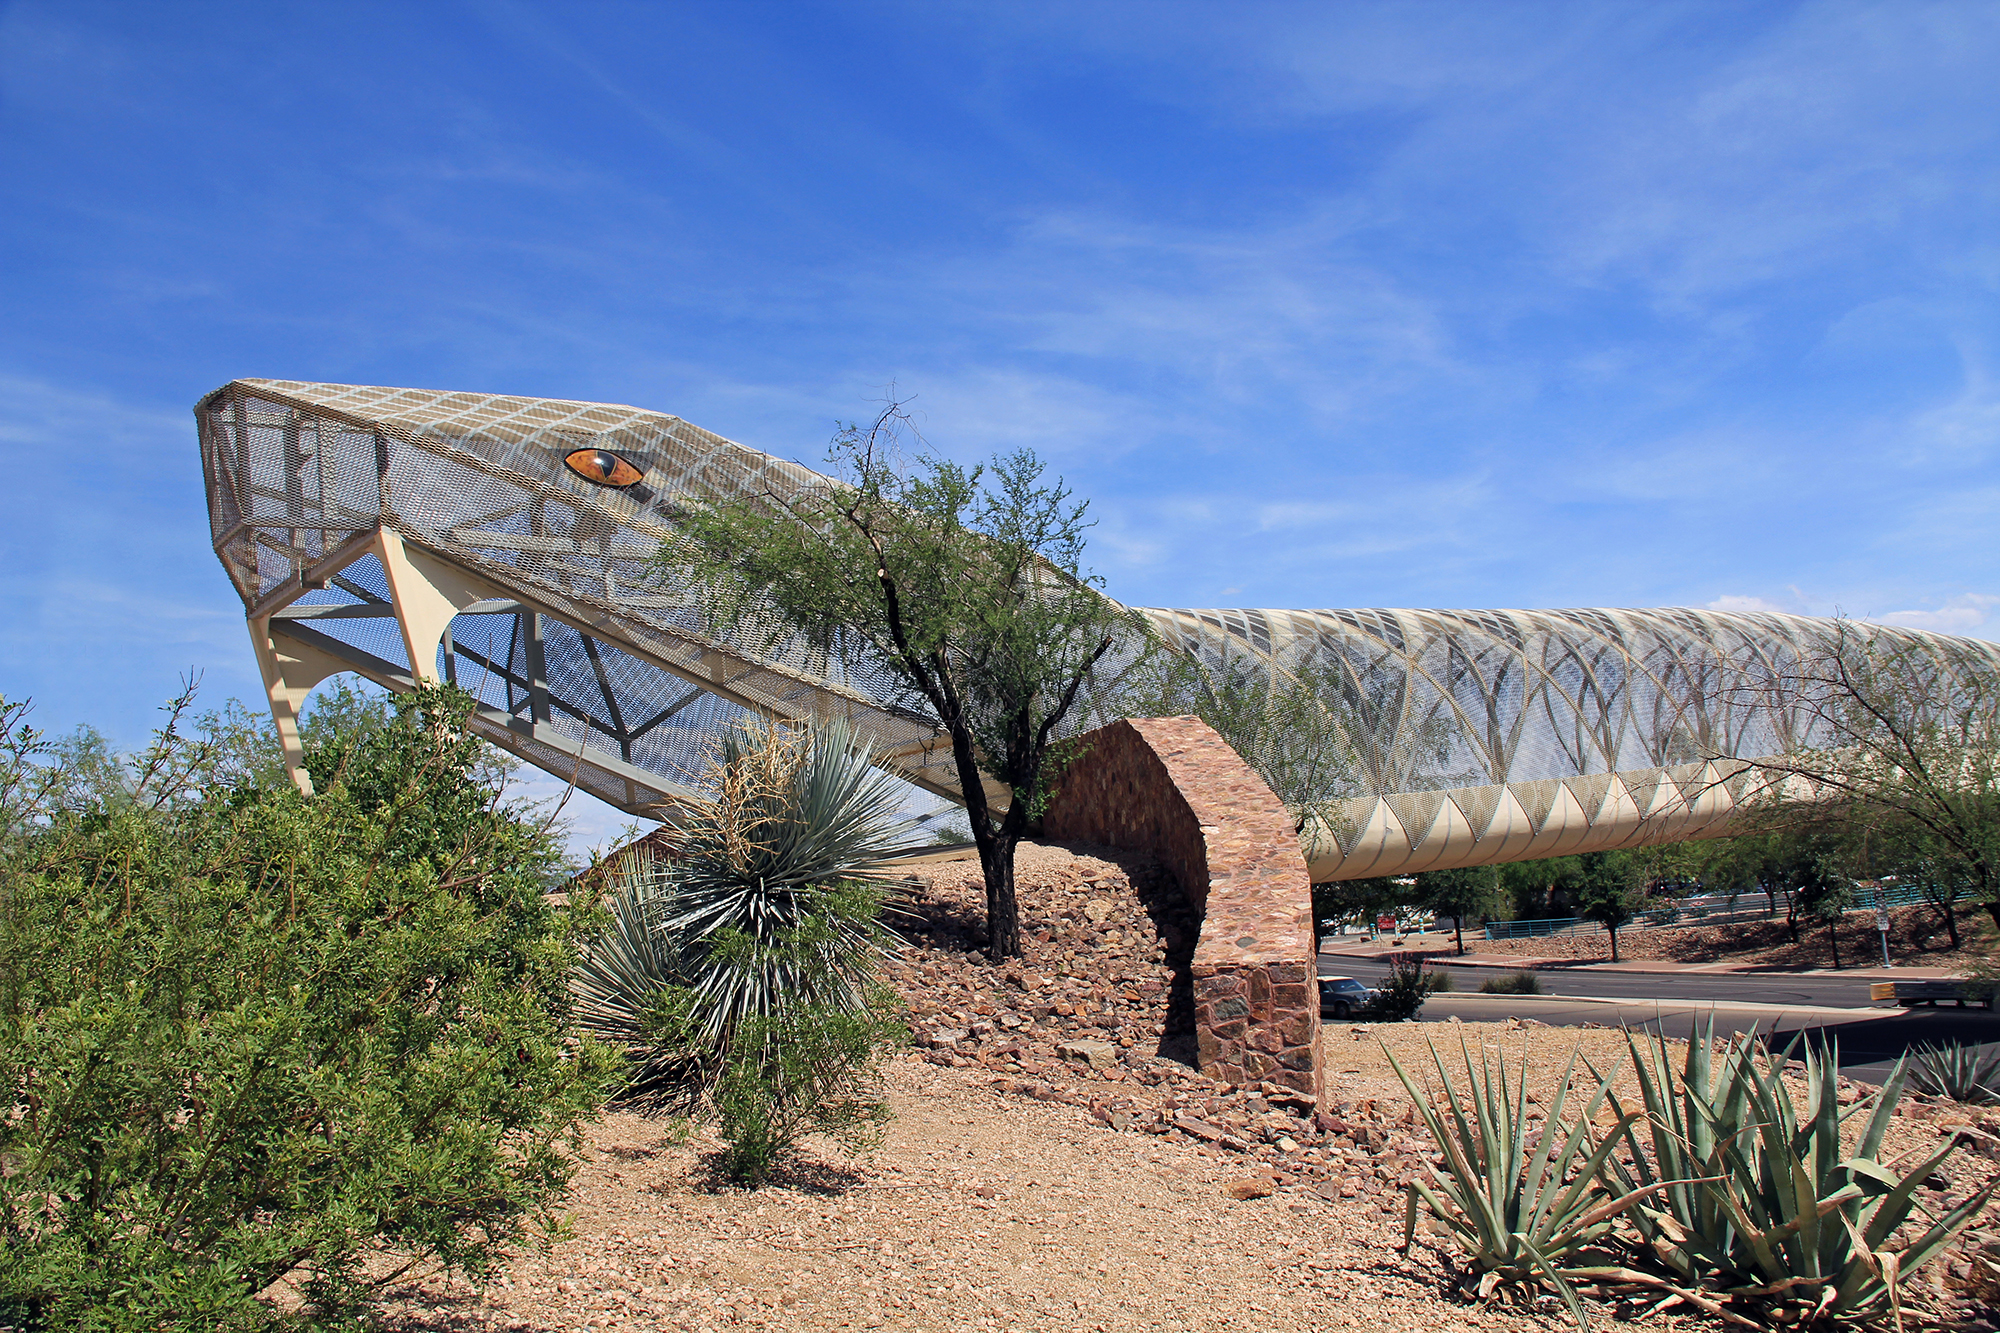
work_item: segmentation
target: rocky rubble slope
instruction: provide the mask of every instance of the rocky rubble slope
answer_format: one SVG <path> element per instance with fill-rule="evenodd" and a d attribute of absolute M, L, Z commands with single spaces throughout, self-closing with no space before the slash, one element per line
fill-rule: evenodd
<path fill-rule="evenodd" d="M 976 860 L 919 866 L 910 878 L 911 916 L 902 924 L 911 946 L 887 976 L 906 998 L 917 1043 L 935 1065 L 988 1070 L 995 1091 L 1086 1108 L 1110 1128 L 1202 1143 L 1249 1158 L 1239 1190 L 1313 1189 L 1329 1197 L 1378 1199 L 1385 1210 L 1400 1207 L 1401 1187 L 1416 1168 L 1424 1140 L 1408 1105 L 1398 1097 L 1328 1097 L 1329 1105 L 1272 1083 L 1244 1086 L 1214 1083 L 1191 1068 L 1193 1047 L 1190 963 L 1199 927 L 1171 877 L 1151 857 L 1083 844 L 1021 844 L 1015 877 L 1026 946 L 1024 958 L 997 965 L 984 958 L 984 889 Z"/>

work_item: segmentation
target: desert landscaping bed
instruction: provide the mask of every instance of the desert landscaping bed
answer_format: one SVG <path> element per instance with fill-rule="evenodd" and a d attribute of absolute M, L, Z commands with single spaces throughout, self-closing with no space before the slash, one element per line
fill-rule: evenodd
<path fill-rule="evenodd" d="M 1400 1211 L 1383 1209 L 1383 1180 L 1349 1197 L 1301 1176 L 1286 1180 L 1246 1153 L 1189 1137 L 1112 1130 L 1081 1108 L 993 1090 L 988 1073 L 904 1058 L 889 1069 L 889 1093 L 898 1116 L 880 1153 L 856 1162 L 820 1153 L 780 1185 L 755 1193 L 716 1187 L 708 1165 L 718 1145 L 701 1137 L 677 1144 L 661 1121 L 615 1113 L 593 1128 L 570 1215 L 574 1235 L 544 1255 L 524 1256 L 495 1284 L 434 1280 L 398 1290 L 388 1310 L 388 1328 L 509 1330 L 765 1328 L 1032 1329 L 1517 1329 L 1570 1327 L 1565 1317 L 1466 1304 L 1449 1295 L 1451 1257 L 1424 1244 L 1399 1255 Z M 1385 1032 L 1406 1067 L 1434 1039 L 1455 1055 L 1459 1037 L 1514 1055 L 1528 1042 L 1532 1086 L 1545 1090 L 1569 1052 L 1569 1034 L 1492 1024 L 1403 1024 Z M 1327 1052 L 1348 1096 L 1400 1106 L 1400 1089 L 1375 1036 L 1330 1030 Z M 1960 1288 L 1985 1282 L 1966 1254 L 1937 1270 L 1952 1281 L 1951 1300 L 1926 1282 L 1914 1294 L 1927 1303 L 1959 1305 Z M 1899 1123 L 1891 1149 L 1932 1142 L 1964 1116 Z M 1992 1164 L 1964 1149 L 1945 1168 L 1957 1193 L 1979 1181 Z M 1623 1048 L 1618 1032 L 1577 1033 L 1602 1067 Z M 1646 1322 L 1659 1330 L 1711 1325 L 1671 1314 Z M 1246 1179 L 1271 1188 L 1244 1192 Z"/>
<path fill-rule="evenodd" d="M 716 1184 L 713 1140 L 675 1140 L 670 1123 L 615 1113 L 591 1128 L 572 1203 L 571 1235 L 545 1254 L 524 1255 L 489 1285 L 438 1278 L 402 1286 L 386 1308 L 387 1328 L 411 1330 L 768 1329 L 1513 1329 L 1570 1327 L 1557 1311 L 1466 1304 L 1452 1295 L 1454 1258 L 1426 1233 L 1408 1255 L 1399 1253 L 1405 1183 L 1431 1153 L 1384 1047 L 1416 1077 L 1432 1079 L 1430 1043 L 1458 1061 L 1460 1046 L 1527 1065 L 1530 1092 L 1543 1102 L 1574 1048 L 1608 1073 L 1628 1062 L 1618 1030 L 1556 1030 L 1525 1022 L 1329 1026 L 1322 1035 L 1327 1094 L 1319 1104 L 1275 1086 L 1218 1086 L 1185 1065 L 1186 968 L 1194 937 L 1170 883 L 1149 860 L 1089 847 L 1023 846 L 1019 881 L 1027 957 L 996 967 L 977 953 L 982 915 L 976 863 L 917 867 L 905 929 L 912 945 L 888 972 L 907 1000 L 916 1046 L 888 1062 L 886 1092 L 897 1116 L 880 1151 L 856 1162 L 818 1151 L 776 1185 L 753 1194 Z M 1978 1187 L 2000 1156 L 2000 1122 L 1980 1130 L 1960 1108 L 1915 1103 L 1890 1134 L 1889 1156 L 1955 1135 L 1964 1141 L 1925 1195 L 1933 1207 Z M 1961 1320 L 1985 1315 L 1981 1295 L 2000 1294 L 1998 1230 L 1980 1230 L 1911 1294 L 1923 1305 Z M 1672 1313 L 1646 1322 L 1663 1329 L 1712 1325 Z"/>
<path fill-rule="evenodd" d="M 1660 960 L 1690 963 L 1726 963 L 1736 967 L 1822 968 L 1834 965 L 1827 929 L 1802 924 L 1798 941 L 1793 941 L 1781 914 L 1773 918 L 1705 925 L 1695 921 L 1660 927 L 1627 926 L 1618 933 L 1619 952 L 1623 960 Z M 1959 910 L 1960 948 L 1952 949 L 1938 913 L 1926 906 L 1892 908 L 1891 957 L 1901 966 L 1963 966 L 1992 957 L 1996 936 L 1984 908 Z M 1467 949 L 1481 953 L 1596 961 L 1610 959 L 1609 935 L 1600 930 L 1586 933 L 1490 940 L 1467 935 Z M 1845 968 L 1880 966 L 1880 945 L 1872 913 L 1847 913 L 1840 930 L 1840 962 Z M 1450 947 L 1450 937 L 1410 937 L 1410 947 L 1431 950 Z"/>
<path fill-rule="evenodd" d="M 1108 1129 L 1082 1109 L 993 1092 L 980 1074 L 911 1061 L 895 1064 L 888 1080 L 898 1118 L 882 1151 L 861 1163 L 817 1156 L 803 1176 L 756 1193 L 714 1188 L 704 1166 L 713 1142 L 672 1143 L 659 1122 L 615 1114 L 594 1129 L 574 1202 L 574 1238 L 515 1264 L 504 1281 L 479 1289 L 465 1282 L 426 1282 L 396 1293 L 388 1328 L 501 1330 L 766 1328 L 1049 1329 L 1314 1329 L 1545 1328 L 1560 1322 L 1441 1300 L 1445 1269 L 1428 1249 L 1395 1253 L 1400 1225 L 1364 1200 L 1331 1200 L 1300 1186 L 1234 1199 L 1226 1188 L 1249 1174 L 1241 1155 L 1212 1145 Z"/>

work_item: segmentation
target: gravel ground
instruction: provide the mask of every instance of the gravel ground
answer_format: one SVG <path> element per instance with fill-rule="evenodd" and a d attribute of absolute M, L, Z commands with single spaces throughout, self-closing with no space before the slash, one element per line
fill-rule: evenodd
<path fill-rule="evenodd" d="M 462 1282 L 428 1282 L 396 1292 L 388 1310 L 390 1329 L 695 1329 L 739 1326 L 779 1330 L 857 1328 L 1021 1330 L 1554 1328 L 1562 1322 L 1440 1299 L 1446 1269 L 1421 1245 L 1407 1258 L 1393 1249 L 1401 1227 L 1365 1202 L 1329 1200 L 1301 1186 L 1238 1201 L 1224 1189 L 1249 1175 L 1241 1155 L 1198 1143 L 1106 1129 L 1082 1109 L 994 1093 L 976 1072 L 902 1061 L 890 1069 L 889 1091 L 898 1116 L 884 1149 L 861 1163 L 815 1156 L 795 1179 L 755 1194 L 714 1186 L 707 1165 L 713 1142 L 671 1143 L 660 1122 L 613 1114 L 594 1130 L 574 1201 L 574 1238 L 515 1264 L 505 1281 L 480 1290 Z"/>
<path fill-rule="evenodd" d="M 1451 1258 L 1421 1241 L 1407 1257 L 1397 1252 L 1402 1216 L 1371 1188 L 1344 1199 L 1332 1181 L 1276 1170 L 1252 1155 L 1181 1135 L 1112 1131 L 1083 1108 L 994 1090 L 990 1073 L 902 1058 L 888 1068 L 888 1093 L 898 1116 L 881 1151 L 859 1162 L 816 1152 L 780 1184 L 753 1194 L 715 1184 L 712 1140 L 674 1141 L 663 1122 L 614 1113 L 593 1129 L 573 1202 L 572 1239 L 514 1263 L 504 1280 L 481 1289 L 461 1281 L 432 1280 L 392 1292 L 385 1325 L 394 1330 L 769 1329 L 1272 1329 L 1540 1329 L 1568 1327 L 1566 1319 L 1504 1307 L 1468 1305 L 1452 1296 Z M 1407 1104 L 1378 1038 L 1413 1072 L 1433 1041 L 1452 1058 L 1461 1038 L 1517 1065 L 1526 1044 L 1532 1092 L 1546 1098 L 1575 1039 L 1607 1073 L 1624 1050 L 1619 1032 L 1561 1032 L 1500 1024 L 1410 1024 L 1326 1033 L 1328 1068 L 1344 1100 L 1375 1103 L 1391 1122 Z M 1995 1279 L 1976 1251 L 1999 1237 L 1989 1230 L 1913 1290 L 1922 1303 L 1961 1318 L 1982 1313 Z M 1898 1119 L 1889 1153 L 1934 1145 L 1969 1119 L 1959 1108 L 1920 1107 L 1922 1118 Z M 1946 1167 L 1953 1198 L 1982 1183 L 1993 1164 L 1962 1149 Z M 1656 1330 L 1720 1326 L 1672 1314 L 1647 1321 Z M 1333 1136 L 1330 1159 L 1348 1154 Z"/>
<path fill-rule="evenodd" d="M 905 929 L 912 947 L 888 974 L 907 999 L 918 1045 L 888 1063 L 886 1093 L 897 1116 L 879 1153 L 857 1162 L 816 1150 L 778 1184 L 752 1194 L 716 1183 L 713 1140 L 675 1140 L 667 1123 L 614 1113 L 591 1129 L 572 1204 L 571 1235 L 546 1253 L 523 1256 L 486 1287 L 438 1277 L 394 1290 L 383 1311 L 389 1330 L 773 1329 L 1100 1330 L 1538 1329 L 1570 1327 L 1564 1315 L 1458 1301 L 1451 1259 L 1424 1239 L 1400 1255 L 1403 1185 L 1431 1151 L 1383 1045 L 1419 1080 L 1435 1080 L 1428 1043 L 1458 1061 L 1460 1039 L 1517 1067 L 1525 1050 L 1530 1090 L 1544 1100 L 1573 1048 L 1607 1072 L 1630 1063 L 1617 1030 L 1545 1029 L 1530 1022 L 1329 1026 L 1324 1033 L 1328 1091 L 1321 1105 L 1266 1087 L 1217 1086 L 1185 1065 L 1189 922 L 1153 863 L 1086 846 L 1023 846 L 1018 873 L 1027 957 L 999 968 L 980 957 L 982 911 L 976 864 L 919 867 Z M 2000 1122 L 1983 1139 L 1961 1108 L 1917 1105 L 1893 1129 L 1889 1154 L 1968 1136 L 1925 1197 L 1934 1207 L 1979 1186 L 2000 1157 Z M 1914 1292 L 1933 1310 L 1964 1318 L 2000 1289 L 2000 1225 L 1982 1232 Z M 1669 1314 L 1646 1321 L 1655 1330 L 1720 1326 Z"/>

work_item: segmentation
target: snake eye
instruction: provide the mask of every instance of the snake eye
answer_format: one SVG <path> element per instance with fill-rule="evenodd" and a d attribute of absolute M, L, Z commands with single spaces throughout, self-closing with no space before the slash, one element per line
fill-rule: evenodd
<path fill-rule="evenodd" d="M 596 485 L 622 489 L 633 485 L 642 479 L 643 473 L 630 462 L 617 454 L 602 449 L 581 449 L 569 453 L 563 461 L 571 471 Z"/>

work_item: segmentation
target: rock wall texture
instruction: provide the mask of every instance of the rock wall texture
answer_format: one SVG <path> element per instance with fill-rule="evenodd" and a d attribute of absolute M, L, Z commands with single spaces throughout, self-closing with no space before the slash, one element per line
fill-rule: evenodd
<path fill-rule="evenodd" d="M 1046 836 L 1150 850 L 1171 870 L 1203 924 L 1192 962 L 1196 1032 L 1200 1068 L 1214 1079 L 1236 1083 L 1273 1082 L 1316 1097 L 1322 1090 L 1318 1054 L 1319 1017 L 1309 875 L 1289 816 L 1273 792 L 1207 724 L 1194 717 L 1122 720 L 1086 735 L 1086 753 L 1069 770 L 1043 823 Z"/>

